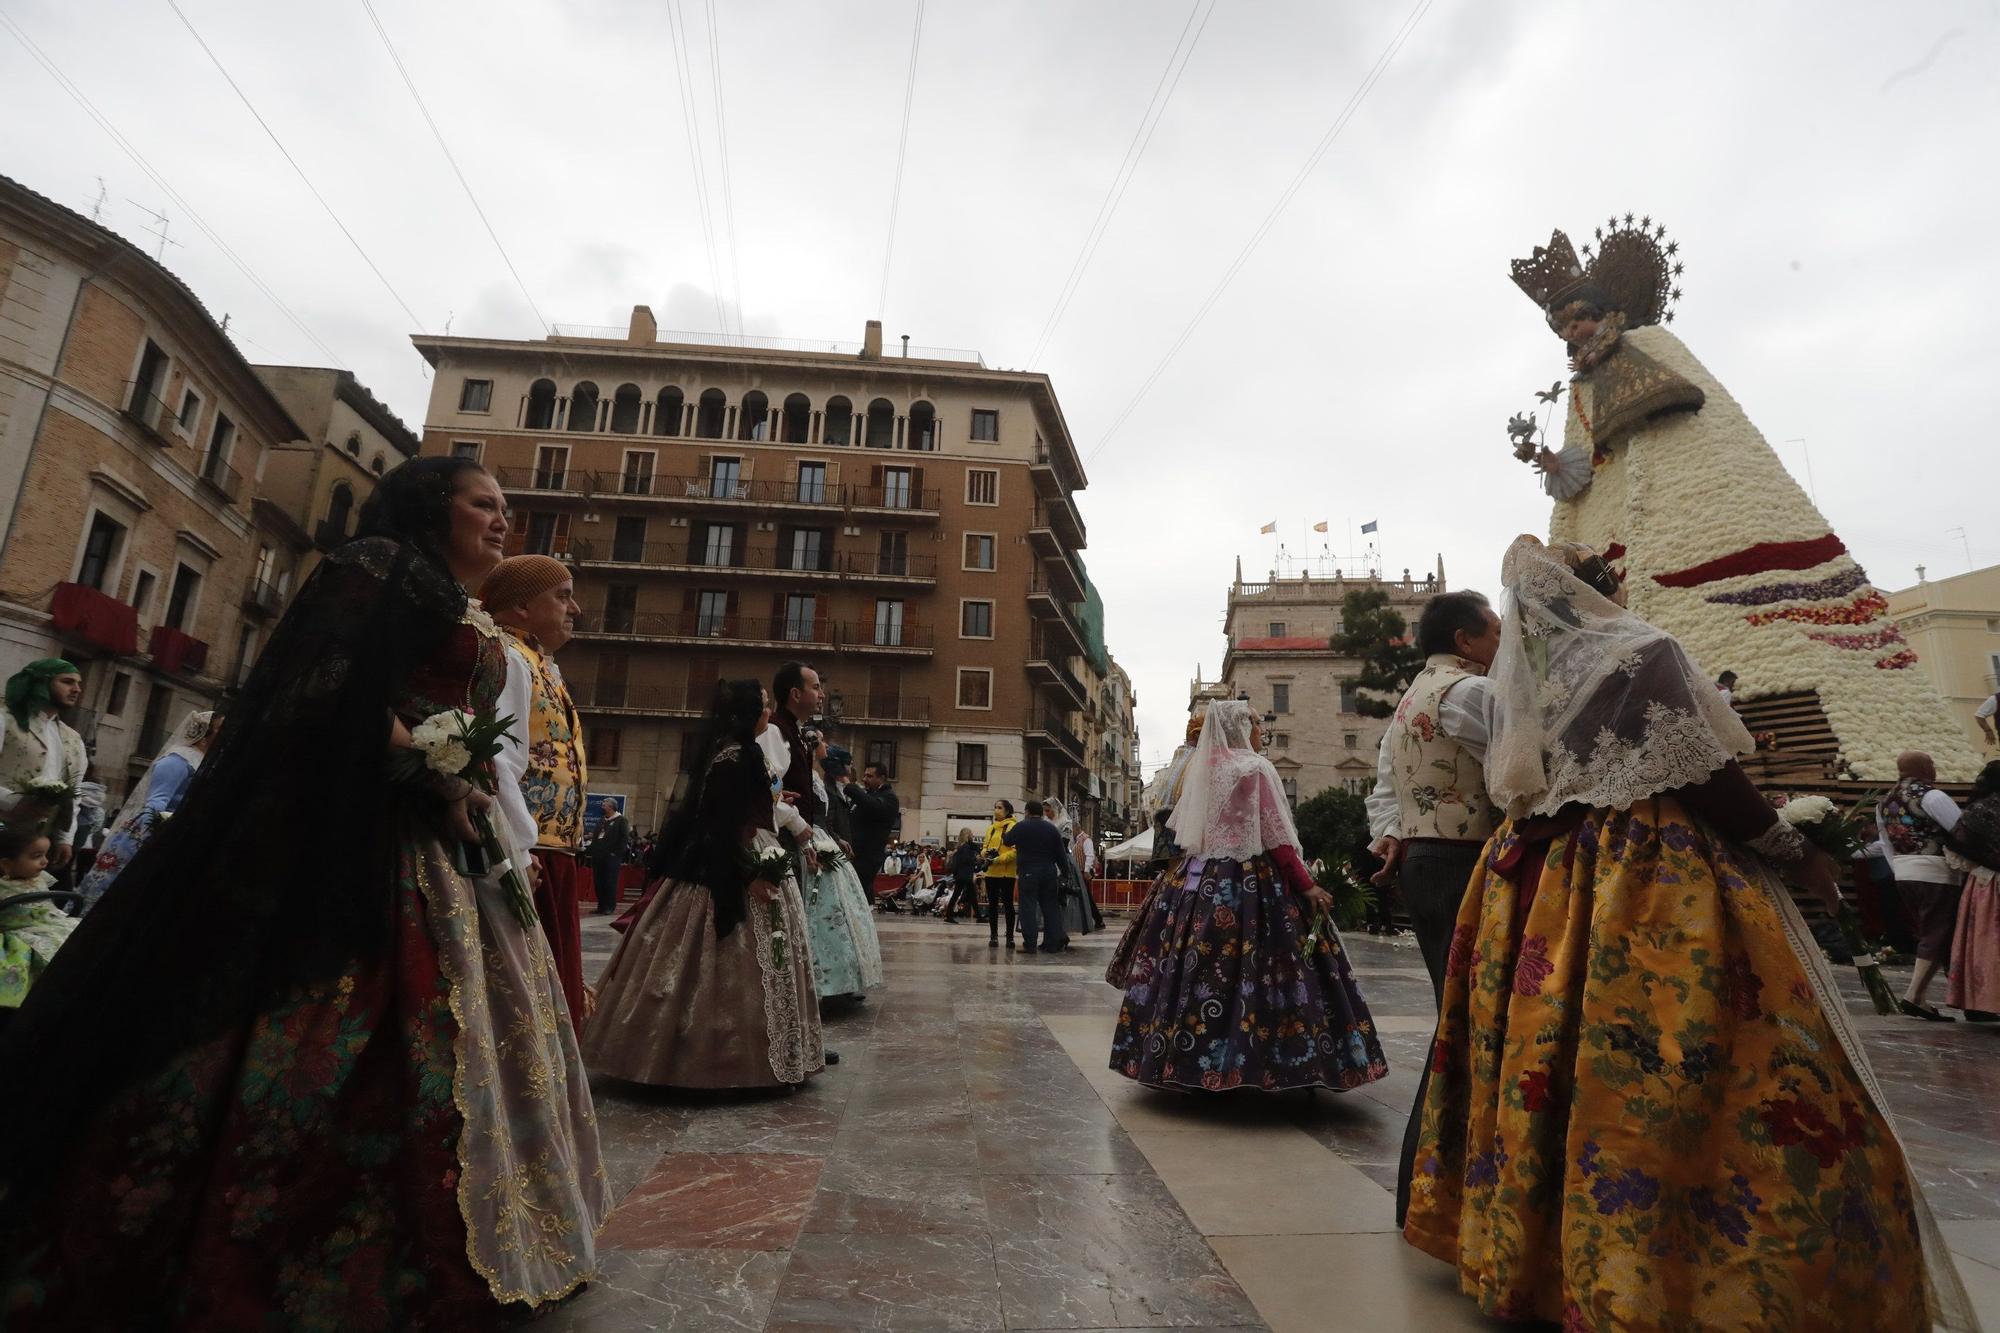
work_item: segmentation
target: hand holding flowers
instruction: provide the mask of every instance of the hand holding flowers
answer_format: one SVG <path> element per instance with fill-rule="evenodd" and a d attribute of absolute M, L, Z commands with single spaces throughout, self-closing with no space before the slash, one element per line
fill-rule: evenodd
<path fill-rule="evenodd" d="M 476 873 L 463 853 L 463 843 L 477 846 L 485 860 L 484 873 L 498 873 L 510 908 L 520 926 L 532 927 L 537 921 L 529 886 L 500 841 L 490 813 L 497 784 L 492 764 L 516 719 L 495 717 L 489 709 L 478 712 L 447 710 L 428 717 L 410 732 L 410 745 L 393 750 L 390 764 L 392 774 L 405 781 L 445 779 L 467 786 L 461 803 L 454 801 L 452 818 L 462 845 L 454 849 L 456 862 L 464 873 Z"/>

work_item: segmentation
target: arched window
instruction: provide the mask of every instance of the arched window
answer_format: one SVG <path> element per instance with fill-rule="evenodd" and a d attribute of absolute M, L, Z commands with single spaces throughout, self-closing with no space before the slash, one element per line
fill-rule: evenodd
<path fill-rule="evenodd" d="M 571 393 L 567 429 L 571 431 L 591 432 L 597 430 L 597 419 L 600 394 L 595 382 L 585 381 L 577 384 Z"/>
<path fill-rule="evenodd" d="M 780 440 L 786 443 L 807 443 L 810 432 L 811 412 L 810 400 L 803 393 L 793 393 L 784 400 L 780 421 Z"/>
<path fill-rule="evenodd" d="M 769 416 L 768 397 L 761 391 L 751 390 L 742 398 L 739 411 L 738 438 L 747 441 L 761 441 L 769 438 Z"/>
<path fill-rule="evenodd" d="M 385 469 L 385 461 L 384 456 L 378 453 L 371 460 L 369 466 L 372 473 L 376 476 L 383 476 Z"/>
<path fill-rule="evenodd" d="M 642 392 L 636 384 L 626 383 L 615 391 L 610 421 L 610 431 L 617 433 L 633 434 L 638 432 L 642 402 Z"/>
<path fill-rule="evenodd" d="M 361 442 L 358 432 L 351 432 L 346 440 L 346 449 L 351 456 L 359 458 Z"/>
<path fill-rule="evenodd" d="M 344 538 L 347 534 L 349 519 L 353 508 L 354 496 L 352 489 L 346 482 L 340 482 L 333 487 L 325 527 L 335 539 Z"/>
<path fill-rule="evenodd" d="M 828 401 L 825 411 L 823 434 L 823 443 L 844 446 L 852 444 L 853 413 L 850 402 L 845 396 L 835 396 Z"/>
<path fill-rule="evenodd" d="M 523 425 L 526 430 L 548 430 L 553 428 L 558 388 L 552 380 L 544 378 L 535 381 L 529 389 Z"/>
<path fill-rule="evenodd" d="M 696 416 L 696 437 L 706 439 L 723 439 L 726 414 L 726 395 L 719 389 L 710 389 L 703 392 L 698 400 Z"/>
<path fill-rule="evenodd" d="M 669 386 L 661 390 L 656 403 L 653 424 L 653 434 L 657 436 L 680 436 L 684 409 L 684 395 L 678 387 Z"/>
<path fill-rule="evenodd" d="M 866 420 L 865 446 L 869 448 L 892 448 L 894 443 L 895 420 L 896 414 L 893 404 L 888 399 L 878 398 L 869 404 Z"/>
<path fill-rule="evenodd" d="M 938 448 L 936 410 L 932 405 L 924 400 L 911 405 L 908 416 L 907 448 L 920 451 L 934 451 Z"/>

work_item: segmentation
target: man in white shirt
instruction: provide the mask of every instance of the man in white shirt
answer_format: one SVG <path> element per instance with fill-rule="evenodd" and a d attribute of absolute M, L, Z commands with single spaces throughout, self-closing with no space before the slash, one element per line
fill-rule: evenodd
<path fill-rule="evenodd" d="M 1898 757 L 1899 782 L 1886 793 L 1877 807 L 1878 834 L 1887 850 L 1898 896 L 1905 910 L 1914 918 L 1917 963 L 1909 986 L 1898 1007 L 1906 1015 L 1931 1021 L 1954 1021 L 1922 999 L 1934 975 L 1949 964 L 1963 878 L 1952 871 L 1943 857 L 1947 835 L 1957 826 L 1961 811 L 1949 795 L 1935 788 L 1936 775 L 1933 757 L 1921 752 L 1906 752 Z"/>
<path fill-rule="evenodd" d="M 1996 714 L 2000 714 L 2000 691 L 1997 691 L 1975 708 L 1974 718 L 1988 746 L 2000 745 L 2000 734 L 1996 734 L 1996 726 L 2000 726 L 2000 722 L 1996 722 Z"/>
<path fill-rule="evenodd" d="M 4 715 L 0 715 L 0 819 L 32 810 L 34 819 L 50 821 L 47 832 L 51 842 L 50 869 L 60 870 L 70 861 L 77 820 L 76 797 L 53 805 L 24 793 L 30 785 L 67 786 L 74 793 L 84 779 L 88 762 L 82 737 L 59 718 L 58 710 L 77 706 L 82 694 L 82 679 L 77 667 L 63 659 L 49 658 L 30 663 L 6 682 Z"/>
<path fill-rule="evenodd" d="M 1500 621 L 1483 595 L 1470 591 L 1438 595 L 1425 604 L 1415 635 L 1427 662 L 1399 703 L 1379 750 L 1376 786 L 1367 801 L 1373 852 L 1385 862 L 1373 881 L 1382 892 L 1396 876 L 1440 1006 L 1450 943 L 1460 906 L 1484 842 L 1498 824 L 1498 814 L 1485 788 L 1484 759 L 1492 725 L 1493 695 L 1486 674 L 1500 646 Z M 1425 1082 L 1421 1079 L 1399 1166 L 1397 1213 L 1399 1226 L 1406 1208 Z"/>

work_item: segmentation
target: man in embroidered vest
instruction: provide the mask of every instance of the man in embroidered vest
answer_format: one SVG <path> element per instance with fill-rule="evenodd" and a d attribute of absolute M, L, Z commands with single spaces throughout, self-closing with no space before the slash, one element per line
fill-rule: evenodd
<path fill-rule="evenodd" d="M 58 717 L 58 709 L 75 707 L 80 701 L 83 683 L 77 667 L 62 658 L 47 658 L 30 663 L 6 682 L 4 715 L 0 715 L 0 819 L 43 823 L 51 842 L 50 869 L 60 870 L 70 862 L 77 818 L 76 792 L 89 764 L 81 736 Z M 68 787 L 68 799 L 37 796 L 26 789 Z"/>
<path fill-rule="evenodd" d="M 551 949 L 572 1022 L 579 1034 L 589 1005 L 582 969 L 578 894 L 587 880 L 579 859 L 586 780 L 586 761 L 578 715 L 554 657 L 571 637 L 578 611 L 571 572 L 562 562 L 540 554 L 503 559 L 481 586 L 481 602 L 508 636 L 507 681 L 497 705 L 497 715 L 513 717 L 512 737 L 498 757 L 499 801 L 517 844 L 528 849 L 536 870 L 535 905 Z"/>
<path fill-rule="evenodd" d="M 1435 1001 L 1441 1005 L 1447 956 L 1460 905 L 1484 843 L 1500 819 L 1487 793 L 1483 768 L 1494 700 L 1485 673 L 1499 649 L 1500 621 L 1483 594 L 1463 590 L 1431 598 L 1418 620 L 1417 641 L 1427 660 L 1399 704 L 1380 745 L 1376 785 L 1367 802 L 1374 853 L 1385 861 L 1374 882 L 1385 888 L 1391 876 L 1399 875 L 1402 896 L 1433 984 Z M 1413 1108 L 1399 1165 L 1397 1211 L 1399 1227 L 1406 1210 L 1419 1121 Z M 1417 1091 L 1416 1109 L 1422 1107 L 1427 1068 Z"/>
<path fill-rule="evenodd" d="M 1953 1021 L 1922 999 L 1934 975 L 1949 963 L 1962 885 L 1943 857 L 1946 836 L 1958 825 L 1961 811 L 1951 796 L 1935 788 L 1936 775 L 1933 757 L 1923 752 L 1905 752 L 1897 760 L 1899 779 L 1877 806 L 1877 829 L 1888 854 L 1897 894 L 1905 911 L 1914 919 L 1916 968 L 1899 1008 L 1906 1015 L 1933 1021 Z"/>
<path fill-rule="evenodd" d="M 800 734 L 803 726 L 816 716 L 826 697 L 817 670 L 793 660 L 782 665 L 775 674 L 771 690 L 774 709 L 771 729 L 759 736 L 759 745 L 768 747 L 773 769 L 781 779 L 782 799 L 794 805 L 808 825 L 816 827 L 824 822 L 824 809 L 813 788 L 813 753 Z"/>

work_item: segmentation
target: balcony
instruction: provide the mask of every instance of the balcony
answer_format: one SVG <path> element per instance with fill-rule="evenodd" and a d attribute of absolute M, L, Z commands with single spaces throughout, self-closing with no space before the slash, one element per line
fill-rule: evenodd
<path fill-rule="evenodd" d="M 1049 529 L 1073 551 L 1087 548 L 1087 534 L 1079 513 L 1069 496 L 1056 496 L 1037 501 L 1033 507 L 1031 529 Z"/>
<path fill-rule="evenodd" d="M 1086 585 L 1081 565 L 1069 550 L 1063 546 L 1049 528 L 1032 528 L 1029 533 L 1030 540 L 1043 560 L 1045 576 L 1055 590 L 1070 602 L 1082 602 L 1086 595 Z"/>
<path fill-rule="evenodd" d="M 942 493 L 937 488 L 915 488 L 909 485 L 886 484 L 882 485 L 852 485 L 846 487 L 848 508 L 875 511 L 909 517 L 938 517 Z"/>
<path fill-rule="evenodd" d="M 73 583 L 58 583 L 54 589 L 51 608 L 53 627 L 60 633 L 111 654 L 129 655 L 137 652 L 137 613 L 134 608 L 88 585 Z"/>
<path fill-rule="evenodd" d="M 286 599 L 284 594 L 275 583 L 268 580 L 255 579 L 246 587 L 241 604 L 244 610 L 264 618 L 271 618 L 282 614 Z"/>
<path fill-rule="evenodd" d="M 1087 770 L 1088 766 L 1084 758 L 1084 746 L 1075 733 L 1051 714 L 1045 714 L 1039 719 L 1030 723 L 1025 735 L 1028 741 L 1046 747 L 1078 769 Z"/>
<path fill-rule="evenodd" d="M 698 718 L 705 715 L 714 685 L 713 681 L 679 685 L 653 685 L 599 684 L 577 695 L 577 706 L 581 712 L 641 717 Z"/>
<path fill-rule="evenodd" d="M 232 505 L 240 499 L 242 492 L 242 475 L 220 459 L 219 455 L 212 452 L 204 456 L 198 476 L 201 483 L 220 495 Z"/>
<path fill-rule="evenodd" d="M 930 699 L 902 696 L 894 698 L 866 698 L 858 701 L 858 711 L 846 708 L 844 699 L 829 699 L 829 718 L 836 727 L 906 728 L 923 730 L 930 721 Z"/>
<path fill-rule="evenodd" d="M 688 574 L 702 577 L 735 576 L 793 581 L 832 581 L 932 586 L 936 583 L 937 557 L 926 555 L 888 556 L 862 552 L 821 552 L 817 563 L 797 563 L 794 549 L 787 547 L 734 548 L 725 562 L 712 561 L 705 550 L 690 550 L 688 541 L 629 544 L 593 539 L 572 539 L 567 556 L 574 564 L 666 574 Z"/>
<path fill-rule="evenodd" d="M 868 655 L 913 656 L 929 656 L 933 650 L 934 634 L 932 627 L 908 623 L 889 625 L 870 621 L 842 623 L 835 627 L 837 631 L 836 641 L 840 651 Z"/>
<path fill-rule="evenodd" d="M 1044 498 L 1066 497 L 1085 486 L 1086 482 L 1079 469 L 1066 459 L 1060 461 L 1046 443 L 1038 443 L 1030 468 L 1030 473 L 1037 495 Z"/>
<path fill-rule="evenodd" d="M 1088 696 L 1080 680 L 1058 661 L 1039 657 L 1026 661 L 1026 668 L 1031 679 L 1036 685 L 1054 688 L 1066 698 L 1070 706 L 1079 709 L 1087 706 Z"/>
<path fill-rule="evenodd" d="M 147 652 L 161 669 L 172 674 L 197 674 L 205 667 L 208 644 L 183 632 L 165 625 L 154 627 L 150 637 Z"/>
<path fill-rule="evenodd" d="M 1065 656 L 1082 656 L 1087 650 L 1087 643 L 1080 622 L 1071 606 L 1071 599 L 1055 590 L 1044 575 L 1038 575 L 1031 583 L 1027 598 L 1030 612 L 1042 618 L 1045 629 L 1044 645 Z M 1051 644 L 1046 636 L 1052 632 L 1057 640 Z"/>
<path fill-rule="evenodd" d="M 892 485 L 849 485 L 791 480 L 737 479 L 687 475 L 650 475 L 565 468 L 505 467 L 496 470 L 496 480 L 505 492 L 542 498 L 596 499 L 603 498 L 703 509 L 794 507 L 819 514 L 848 508 L 877 511 L 916 518 L 937 518 L 942 497 L 939 489 Z"/>
<path fill-rule="evenodd" d="M 171 448 L 175 442 L 166 423 L 173 419 L 167 410 L 166 404 L 135 380 L 125 383 L 127 403 L 121 414 L 160 447 Z"/>
<path fill-rule="evenodd" d="M 579 616 L 574 637 L 654 643 L 699 645 L 714 643 L 786 651 L 815 646 L 843 653 L 896 656 L 929 656 L 933 651 L 933 628 L 905 623 L 893 632 L 874 623 L 791 620 L 782 614 L 734 612 L 719 616 L 698 612 L 586 611 Z"/>

